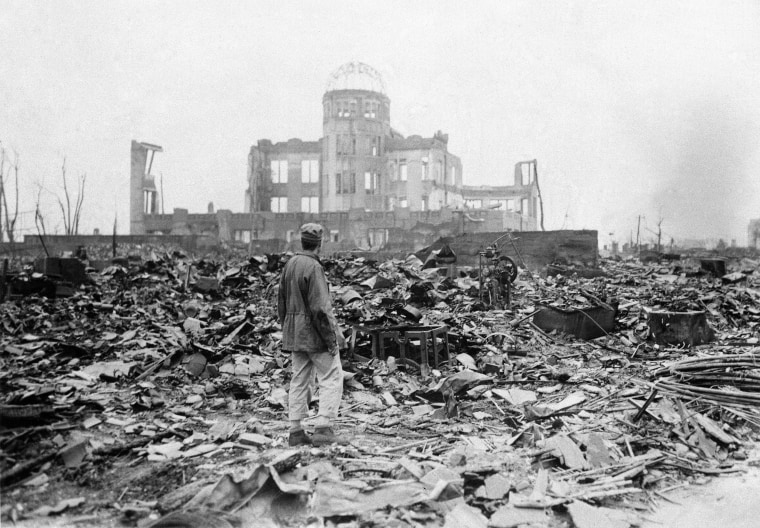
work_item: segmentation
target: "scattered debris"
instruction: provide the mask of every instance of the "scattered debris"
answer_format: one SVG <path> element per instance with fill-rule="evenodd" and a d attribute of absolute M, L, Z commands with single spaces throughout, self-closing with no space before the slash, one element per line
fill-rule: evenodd
<path fill-rule="evenodd" d="M 456 265 L 456 257 L 443 251 L 424 263 L 415 257 L 379 262 L 363 257 L 324 258 L 340 324 L 346 329 L 344 397 L 336 427 L 348 445 L 295 450 L 288 448 L 287 396 L 290 358 L 279 349 L 281 334 L 276 315 L 276 283 L 288 255 L 192 259 L 179 252 L 146 247 L 132 256 L 88 266 L 68 295 L 60 295 L 62 259 L 49 259 L 10 275 L 8 297 L 0 314 L 1 453 L 3 520 L 67 512 L 153 526 L 237 526 L 244 517 L 260 519 L 262 525 L 299 525 L 311 519 L 379 526 L 633 526 L 661 490 L 692 478 L 741 471 L 747 464 L 746 444 L 756 439 L 760 418 L 760 274 L 757 261 L 609 260 L 593 273 L 570 263 L 554 264 L 544 277 L 522 271 L 512 262 L 503 304 L 483 297 L 483 269 Z"/>

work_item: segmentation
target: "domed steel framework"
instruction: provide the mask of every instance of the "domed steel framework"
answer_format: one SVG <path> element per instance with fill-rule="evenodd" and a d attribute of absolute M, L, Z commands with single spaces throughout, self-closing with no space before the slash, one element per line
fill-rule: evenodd
<path fill-rule="evenodd" d="M 326 88 L 326 92 L 337 90 L 352 89 L 367 90 L 377 92 L 386 95 L 385 84 L 380 73 L 372 67 L 366 64 L 354 61 L 345 64 L 340 67 L 331 74 L 328 80 Z"/>

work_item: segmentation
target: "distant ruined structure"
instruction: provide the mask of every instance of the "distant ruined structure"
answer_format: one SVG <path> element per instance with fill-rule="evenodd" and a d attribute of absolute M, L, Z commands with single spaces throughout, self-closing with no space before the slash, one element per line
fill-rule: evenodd
<path fill-rule="evenodd" d="M 132 142 L 130 230 L 131 234 L 189 234 L 210 236 L 224 242 L 242 242 L 279 239 L 288 243 L 295 239 L 301 224 L 311 221 L 322 223 L 329 233 L 329 242 L 337 247 L 375 249 L 398 245 L 418 247 L 440 237 L 476 232 L 530 231 L 538 228 L 538 192 L 535 160 L 517 163 L 512 180 L 506 185 L 464 186 L 462 160 L 448 149 L 449 136 L 439 131 L 427 138 L 416 135 L 405 137 L 391 127 L 390 101 L 380 74 L 368 65 L 354 62 L 343 65 L 331 75 L 323 98 L 323 136 L 315 141 L 290 140 L 278 142 L 262 139 L 251 147 L 248 158 L 248 187 L 245 191 L 245 212 L 239 213 L 223 210 L 201 214 L 190 214 L 184 209 L 175 209 L 172 214 L 159 214 L 155 179 L 151 174 L 152 158 L 162 147 L 136 141 Z"/>
<path fill-rule="evenodd" d="M 760 249 L 760 219 L 752 219 L 749 223 L 748 228 L 748 232 L 747 247 L 751 248 Z"/>
<path fill-rule="evenodd" d="M 158 201 L 159 194 L 155 182 L 155 178 L 152 174 L 152 166 L 156 152 L 163 152 L 162 147 L 133 140 L 131 146 L 130 204 L 130 233 L 135 235 L 146 234 L 144 218 L 148 215 L 155 215 L 159 214 Z"/>

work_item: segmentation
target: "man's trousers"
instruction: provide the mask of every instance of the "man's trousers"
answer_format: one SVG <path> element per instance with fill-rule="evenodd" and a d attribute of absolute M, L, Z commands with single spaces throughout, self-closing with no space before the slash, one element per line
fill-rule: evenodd
<path fill-rule="evenodd" d="M 317 352 L 313 353 L 301 352 L 291 352 L 292 372 L 289 394 L 289 418 L 290 422 L 299 421 L 308 417 L 308 406 L 311 395 L 313 381 L 316 375 L 319 388 L 319 404 L 318 421 L 323 423 L 332 421 L 337 417 L 343 390 L 343 373 L 339 354 L 333 355 L 327 352 Z"/>

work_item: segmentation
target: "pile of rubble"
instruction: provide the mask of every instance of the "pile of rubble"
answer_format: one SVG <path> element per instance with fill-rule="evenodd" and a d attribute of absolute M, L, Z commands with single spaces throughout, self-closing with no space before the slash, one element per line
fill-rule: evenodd
<path fill-rule="evenodd" d="M 153 247 L 139 259 L 121 259 L 88 270 L 88 278 L 65 295 L 12 293 L 0 310 L 2 519 L 62 514 L 79 525 L 188 526 L 634 526 L 674 489 L 719 474 L 740 472 L 750 463 L 747 446 L 760 426 L 760 373 L 757 368 L 760 297 L 758 263 L 750 260 L 732 262 L 726 275 L 707 274 L 698 262 L 670 261 L 645 265 L 632 261 L 605 261 L 595 274 L 563 269 L 542 277 L 524 270 L 512 285 L 508 309 L 494 309 L 483 300 L 479 269 L 427 268 L 417 257 L 379 263 L 362 257 L 323 260 L 349 348 L 343 351 L 346 390 L 337 427 L 349 445 L 295 450 L 288 448 L 286 415 L 289 357 L 279 350 L 281 335 L 276 316 L 276 287 L 287 255 L 196 260 Z M 36 271 L 28 269 L 13 280 L 32 280 Z"/>

